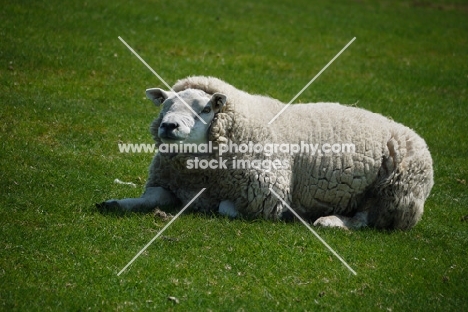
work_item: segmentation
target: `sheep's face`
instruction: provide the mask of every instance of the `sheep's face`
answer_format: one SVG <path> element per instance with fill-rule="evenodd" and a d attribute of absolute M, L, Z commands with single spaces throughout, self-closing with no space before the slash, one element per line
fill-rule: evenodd
<path fill-rule="evenodd" d="M 214 117 L 221 109 L 226 102 L 226 96 L 222 94 L 217 93 L 210 95 L 201 90 L 189 89 L 177 93 L 165 91 L 158 88 L 146 89 L 146 96 L 150 99 L 158 106 L 162 104 L 163 106 L 160 113 L 159 119 L 161 120 L 158 130 L 158 136 L 163 143 L 173 143 L 177 142 L 201 144 L 208 142 L 208 133 L 210 125 Z"/>

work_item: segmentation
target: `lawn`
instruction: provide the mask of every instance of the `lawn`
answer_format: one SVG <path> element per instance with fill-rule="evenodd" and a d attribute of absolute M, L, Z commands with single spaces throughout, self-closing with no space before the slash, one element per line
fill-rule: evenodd
<path fill-rule="evenodd" d="M 308 1 L 304 0 L 172 1 L 26 1 L 3 1 L 0 11 L 0 143 L 0 311 L 140 311 L 144 310 L 171 311 L 459 311 L 468 310 L 468 43 L 468 5 L 462 1 Z M 426 205 L 422 221 L 409 232 L 389 232 L 366 229 L 351 232 L 335 229 L 317 229 L 318 234 L 343 257 L 358 274 L 353 276 L 301 223 L 231 220 L 219 216 L 184 213 L 120 277 L 116 274 L 168 223 L 149 214 L 101 214 L 93 204 L 109 198 L 138 197 L 143 190 L 152 154 L 119 153 L 118 143 L 152 143 L 148 128 L 159 109 L 145 99 L 144 89 L 164 86 L 118 39 L 119 35 L 170 84 L 189 75 L 216 76 L 247 92 L 268 95 L 288 103 L 354 36 L 356 40 L 295 102 L 329 101 L 352 104 L 387 116 L 416 130 L 427 141 L 434 160 L 435 185 Z M 115 179 L 136 183 L 136 187 L 113 183 Z"/>

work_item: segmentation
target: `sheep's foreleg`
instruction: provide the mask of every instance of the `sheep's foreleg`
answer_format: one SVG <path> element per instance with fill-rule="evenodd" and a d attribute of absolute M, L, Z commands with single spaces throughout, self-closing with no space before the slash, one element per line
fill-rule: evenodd
<path fill-rule="evenodd" d="M 237 217 L 238 213 L 233 202 L 229 200 L 225 200 L 221 202 L 219 206 L 219 212 L 222 216 L 223 215 L 234 218 Z"/>
<path fill-rule="evenodd" d="M 145 191 L 140 198 L 126 198 L 118 200 L 114 199 L 111 199 L 101 203 L 95 204 L 99 209 L 106 210 L 118 211 L 141 212 L 148 212 L 152 210 L 157 207 L 172 206 L 179 204 L 178 200 L 173 193 L 161 187 L 147 187 Z"/>

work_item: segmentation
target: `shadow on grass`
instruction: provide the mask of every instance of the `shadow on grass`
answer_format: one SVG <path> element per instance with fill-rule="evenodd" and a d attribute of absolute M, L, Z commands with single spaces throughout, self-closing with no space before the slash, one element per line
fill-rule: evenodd
<path fill-rule="evenodd" d="M 177 206 L 165 206 L 164 208 L 156 207 L 148 211 L 128 211 L 121 208 L 117 203 L 113 204 L 103 202 L 99 203 L 95 203 L 94 207 L 90 210 L 96 211 L 102 215 L 114 218 L 130 218 L 145 215 L 153 215 L 155 219 L 165 222 L 171 219 L 180 211 L 181 207 Z M 250 223 L 275 222 L 279 222 L 287 224 L 297 223 L 301 223 L 290 211 L 286 211 L 279 220 L 267 220 L 260 218 L 251 218 L 241 215 L 234 217 L 226 216 L 221 214 L 216 211 L 210 211 L 190 210 L 190 208 L 184 212 L 184 214 L 198 217 L 204 219 L 220 219 L 232 221 Z M 350 233 L 356 232 L 367 233 L 370 235 L 378 233 L 388 235 L 392 235 L 396 233 L 405 233 L 409 231 L 398 230 L 380 229 L 372 227 L 366 226 L 358 229 L 347 230 L 339 228 L 332 228 L 334 230 L 344 231 Z M 316 221 L 306 217 L 306 221 L 311 225 Z M 326 228 L 317 227 L 317 229 L 327 229 L 331 232 L 331 228 Z"/>

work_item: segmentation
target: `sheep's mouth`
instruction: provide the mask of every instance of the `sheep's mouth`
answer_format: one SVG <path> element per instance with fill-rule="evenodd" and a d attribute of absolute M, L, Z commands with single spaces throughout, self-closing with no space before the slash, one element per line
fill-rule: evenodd
<path fill-rule="evenodd" d="M 165 129 L 161 129 L 161 127 L 158 133 L 159 138 L 165 143 L 174 143 L 178 142 L 183 141 L 186 139 L 186 136 L 182 135 L 178 132 L 174 131 L 169 131 Z"/>
<path fill-rule="evenodd" d="M 166 135 L 164 136 L 159 136 L 159 137 L 163 143 L 169 143 L 167 144 L 175 143 L 179 143 L 184 141 L 185 139 L 184 137 L 180 137 L 173 135 Z"/>

